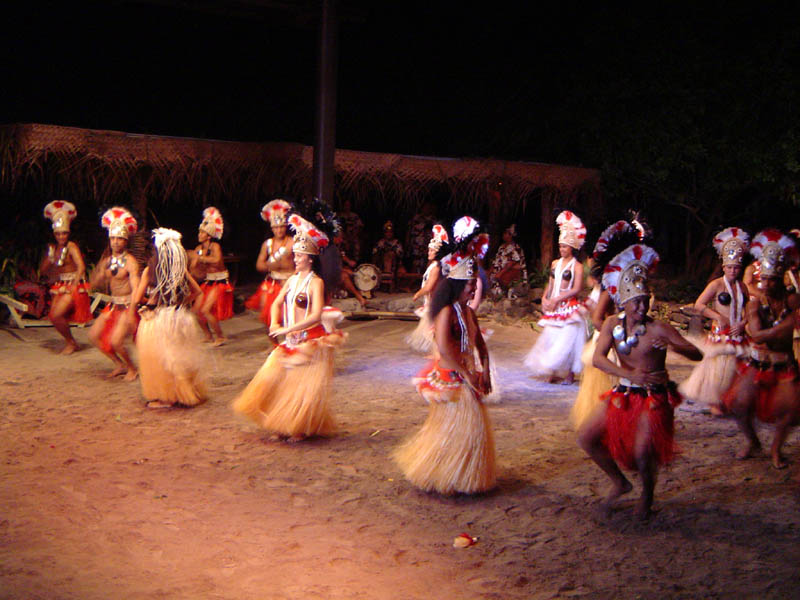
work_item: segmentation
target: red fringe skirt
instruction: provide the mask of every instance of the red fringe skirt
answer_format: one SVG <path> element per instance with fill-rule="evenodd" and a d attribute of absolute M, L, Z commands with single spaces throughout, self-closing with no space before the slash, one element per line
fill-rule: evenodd
<path fill-rule="evenodd" d="M 269 327 L 271 318 L 271 308 L 274 301 L 277 297 L 283 285 L 280 281 L 268 278 L 262 282 L 257 291 L 244 303 L 247 309 L 259 311 L 259 319 Z"/>
<path fill-rule="evenodd" d="M 93 316 L 90 310 L 89 284 L 85 282 L 78 283 L 70 288 L 71 282 L 57 282 L 51 286 L 50 292 L 53 296 L 54 301 L 58 295 L 70 293 L 74 302 L 69 312 L 65 315 L 67 320 L 73 323 L 85 323 L 92 320 Z"/>
<path fill-rule="evenodd" d="M 200 286 L 203 294 L 203 300 L 204 302 L 212 290 L 219 288 L 220 292 L 216 302 L 213 308 L 214 317 L 219 321 L 230 319 L 233 315 L 233 286 L 228 282 L 218 281 L 220 282 L 210 282 L 206 281 Z"/>
<path fill-rule="evenodd" d="M 99 339 L 99 346 L 103 351 L 108 353 L 112 351 L 111 338 L 112 333 L 116 325 L 127 309 L 125 305 L 109 304 L 103 309 L 102 314 L 111 313 L 105 323 Z M 139 313 L 134 311 L 134 321 L 131 328 L 133 332 L 133 339 L 135 342 L 136 333 L 140 319 Z"/>
<path fill-rule="evenodd" d="M 606 431 L 603 441 L 614 459 L 626 468 L 633 470 L 637 468 L 635 457 L 635 445 L 638 426 L 643 412 L 647 411 L 650 430 L 650 449 L 659 465 L 669 464 L 674 455 L 674 408 L 682 402 L 674 383 L 670 382 L 659 390 L 651 390 L 635 387 L 617 386 L 600 397 L 608 403 L 606 422 Z"/>
<path fill-rule="evenodd" d="M 797 363 L 793 362 L 777 365 L 762 363 L 748 359 L 738 359 L 736 369 L 732 383 L 723 396 L 723 405 L 727 411 L 731 412 L 732 405 L 744 387 L 755 385 L 755 409 L 756 417 L 763 423 L 774 423 L 786 413 L 787 407 L 778 397 L 777 391 L 779 386 L 789 382 L 795 382 L 795 391 L 793 395 L 793 406 L 787 408 L 794 412 L 794 421 L 800 421 L 800 374 Z"/>

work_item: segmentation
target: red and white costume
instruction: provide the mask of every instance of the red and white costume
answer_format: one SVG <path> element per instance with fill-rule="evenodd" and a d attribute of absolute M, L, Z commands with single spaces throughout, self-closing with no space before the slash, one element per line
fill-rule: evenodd
<path fill-rule="evenodd" d="M 320 322 L 305 329 L 288 333 L 284 342 L 273 349 L 265 362 L 247 386 L 233 403 L 233 409 L 268 430 L 289 437 L 327 436 L 335 432 L 336 424 L 331 412 L 329 399 L 334 366 L 335 349 L 345 341 L 347 335 L 334 327 L 343 317 L 342 312 L 332 307 L 325 307 Z M 309 293 L 311 281 L 318 276 L 312 271 L 305 275 L 296 272 L 286 283 L 287 290 L 283 304 L 283 325 L 290 328 L 295 322 L 296 307 L 304 310 L 307 317 L 312 303 Z M 289 224 L 297 231 L 293 249 L 295 253 L 318 254 L 320 248 L 328 244 L 328 236 L 297 215 L 290 215 Z"/>
<path fill-rule="evenodd" d="M 722 328 L 715 321 L 705 340 L 694 340 L 695 344 L 703 350 L 704 358 L 693 370 L 689 378 L 680 384 L 679 389 L 682 396 L 691 401 L 712 406 L 719 406 L 722 393 L 729 387 L 735 372 L 737 357 L 749 355 L 749 342 L 744 332 L 737 335 L 731 335 L 729 327 Z M 721 259 L 723 267 L 727 265 L 741 265 L 749 247 L 749 235 L 739 228 L 729 227 L 717 234 L 712 242 Z M 742 282 L 738 280 L 730 282 L 723 276 L 727 296 L 720 294 L 717 300 L 721 297 L 728 303 L 729 318 L 731 326 L 741 325 L 744 321 L 745 305 L 748 299 L 745 295 Z"/>
<path fill-rule="evenodd" d="M 283 271 L 273 270 L 268 272 L 264 280 L 255 293 L 244 303 L 247 309 L 259 311 L 260 320 L 269 327 L 270 323 L 270 316 L 272 304 L 277 297 L 286 280 L 293 274 L 293 270 Z M 261 217 L 272 226 L 283 226 L 287 225 L 288 214 L 291 207 L 289 203 L 281 199 L 275 199 L 262 206 Z M 276 261 L 286 254 L 286 249 L 282 246 L 276 248 L 275 237 L 266 240 L 266 261 Z"/>
<path fill-rule="evenodd" d="M 54 299 L 50 306 L 55 306 L 55 299 L 62 294 L 71 294 L 73 303 L 71 308 L 64 318 L 73 323 L 85 323 L 92 320 L 93 316 L 90 309 L 89 285 L 86 281 L 78 280 L 78 272 L 66 270 L 59 273 L 58 280 L 52 283 L 49 290 Z M 71 223 L 77 215 L 77 210 L 72 203 L 61 200 L 56 200 L 47 204 L 44 209 L 44 216 L 52 221 L 52 229 L 54 233 L 63 232 L 69 232 Z M 66 246 L 55 256 L 56 250 L 54 246 L 50 246 L 49 250 L 52 263 L 59 268 L 77 267 L 72 260 Z"/>
<path fill-rule="evenodd" d="M 205 273 L 205 279 L 200 287 L 203 293 L 203 303 L 213 290 L 220 290 L 213 308 L 214 317 L 219 321 L 230 319 L 234 315 L 233 308 L 233 293 L 234 289 L 230 282 L 229 272 L 225 269 Z M 212 239 L 220 240 L 224 230 L 224 223 L 220 211 L 212 206 L 203 210 L 203 220 L 198 229 L 207 233 Z"/>
<path fill-rule="evenodd" d="M 524 363 L 536 376 L 546 377 L 570 373 L 577 374 L 582 370 L 581 354 L 587 337 L 586 310 L 582 302 L 574 296 L 561 302 L 551 311 L 545 311 L 538 324 L 542 329 L 538 339 L 525 358 Z M 564 211 L 556 218 L 560 229 L 559 244 L 566 244 L 578 251 L 585 242 L 586 228 L 578 217 L 569 211 Z M 560 258 L 551 272 L 553 283 L 550 287 L 550 298 L 554 297 L 570 287 L 575 278 L 576 258 Z"/>

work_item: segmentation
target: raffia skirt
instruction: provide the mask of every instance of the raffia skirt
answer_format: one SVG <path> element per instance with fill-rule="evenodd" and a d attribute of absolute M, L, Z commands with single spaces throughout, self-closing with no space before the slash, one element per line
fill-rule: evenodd
<path fill-rule="evenodd" d="M 424 306 L 415 309 L 414 313 L 419 317 L 418 325 L 406 338 L 406 343 L 418 352 L 425 354 L 431 352 L 434 344 L 434 326 L 429 313 L 427 300 Z"/>
<path fill-rule="evenodd" d="M 136 335 L 136 344 L 139 360 L 139 373 L 143 394 L 147 400 L 159 400 L 166 403 L 194 406 L 204 401 L 206 397 L 206 384 L 203 374 L 208 371 L 206 354 L 202 348 L 203 335 L 195 317 L 190 311 L 182 307 L 160 307 L 152 311 L 143 311 Z"/>
<path fill-rule="evenodd" d="M 334 369 L 335 348 L 344 342 L 345 334 L 338 330 L 328 333 L 319 325 L 309 330 L 305 341 L 295 346 L 279 345 L 272 351 L 263 365 L 233 404 L 234 411 L 249 418 L 265 429 L 289 437 L 327 436 L 335 432 L 336 424 L 330 410 L 330 387 Z"/>
<path fill-rule="evenodd" d="M 495 445 L 490 421 L 486 408 L 483 404 L 454 371 L 440 369 L 434 361 L 414 379 L 417 389 L 429 403 L 429 414 L 421 429 L 394 451 L 393 457 L 408 480 L 417 487 L 425 491 L 434 491 L 444 494 L 484 492 L 496 486 Z"/>
<path fill-rule="evenodd" d="M 590 341 L 586 343 L 582 355 L 583 373 L 578 393 L 570 413 L 570 420 L 575 430 L 579 430 L 589 417 L 597 411 L 605 408 L 605 404 L 600 398 L 607 390 L 615 385 L 616 378 L 594 367 L 592 362 L 599 334 L 596 330 Z"/>
<path fill-rule="evenodd" d="M 689 377 L 679 385 L 679 391 L 685 400 L 709 406 L 721 406 L 722 396 L 730 386 L 736 373 L 737 358 L 747 355 L 747 346 L 743 344 L 719 343 L 711 343 L 702 338 L 692 340 L 703 352 L 704 356 L 700 363 L 696 365 Z"/>
<path fill-rule="evenodd" d="M 543 319 L 538 322 L 543 328 L 534 345 L 524 359 L 524 364 L 538 377 L 548 377 L 552 375 L 565 376 L 569 373 L 579 374 L 582 369 L 581 355 L 587 337 L 585 321 L 580 312 L 576 311 L 569 318 L 563 321 Z"/>

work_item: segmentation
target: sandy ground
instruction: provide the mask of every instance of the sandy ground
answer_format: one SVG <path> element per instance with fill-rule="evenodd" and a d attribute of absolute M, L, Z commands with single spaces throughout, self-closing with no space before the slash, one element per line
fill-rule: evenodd
<path fill-rule="evenodd" d="M 214 351 L 210 402 L 195 409 L 146 411 L 138 384 L 102 378 L 111 364 L 92 347 L 66 358 L 55 353 L 61 344 L 52 328 L 0 331 L 0 455 L 3 461 L 0 503 L 0 598 L 82 599 L 135 598 L 283 599 L 530 598 L 799 598 L 798 569 L 800 562 L 800 454 L 796 431 L 785 445 L 791 467 L 776 472 L 764 457 L 738 463 L 731 458 L 742 441 L 732 421 L 713 419 L 690 408 L 678 412 L 677 437 L 683 452 L 657 483 L 656 514 L 647 525 L 636 522 L 631 512 L 640 487 L 608 518 L 596 506 L 609 487 L 605 478 L 578 448 L 566 417 L 578 388 L 536 383 L 519 366 L 535 335 L 524 327 L 498 326 L 490 344 L 502 380 L 503 401 L 490 409 L 496 433 L 500 488 L 483 496 L 445 498 L 419 492 L 406 483 L 389 457 L 392 450 L 424 421 L 427 409 L 408 381 L 424 361 L 408 351 L 402 340 L 415 324 L 401 321 L 345 322 L 350 338 L 337 363 L 333 405 L 342 429 L 338 436 L 293 445 L 268 441 L 265 433 L 234 416 L 228 405 L 264 360 L 269 345 L 255 316 L 243 314 L 223 324 L 231 343 Z M 477 546 L 453 549 L 453 538 L 463 531 L 479 538 Z M 676 381 L 687 377 L 688 364 L 671 356 L 670 367 Z M 86 345 L 86 330 L 75 330 L 78 341 Z"/>

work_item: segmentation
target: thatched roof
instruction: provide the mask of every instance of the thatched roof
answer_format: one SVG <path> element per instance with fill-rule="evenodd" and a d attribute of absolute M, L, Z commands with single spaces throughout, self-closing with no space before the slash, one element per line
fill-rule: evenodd
<path fill-rule="evenodd" d="M 145 197 L 173 198 L 190 197 L 201 204 L 226 198 L 231 205 L 257 203 L 277 193 L 308 197 L 311 188 L 313 147 L 293 143 L 251 143 L 146 135 L 36 124 L 0 125 L 0 186 L 10 191 L 30 186 L 55 198 L 60 190 L 69 190 L 69 197 L 83 196 L 101 205 L 121 196 L 129 196 L 137 191 Z M 444 186 L 452 201 L 467 209 L 485 202 L 489 191 L 502 184 L 504 201 L 523 202 L 534 192 L 544 193 L 562 204 L 572 204 L 580 194 L 597 195 L 600 179 L 599 171 L 584 168 L 492 159 L 456 159 L 338 150 L 335 155 L 336 193 L 342 197 L 351 197 L 357 205 L 363 202 L 394 205 L 418 203 Z"/>

